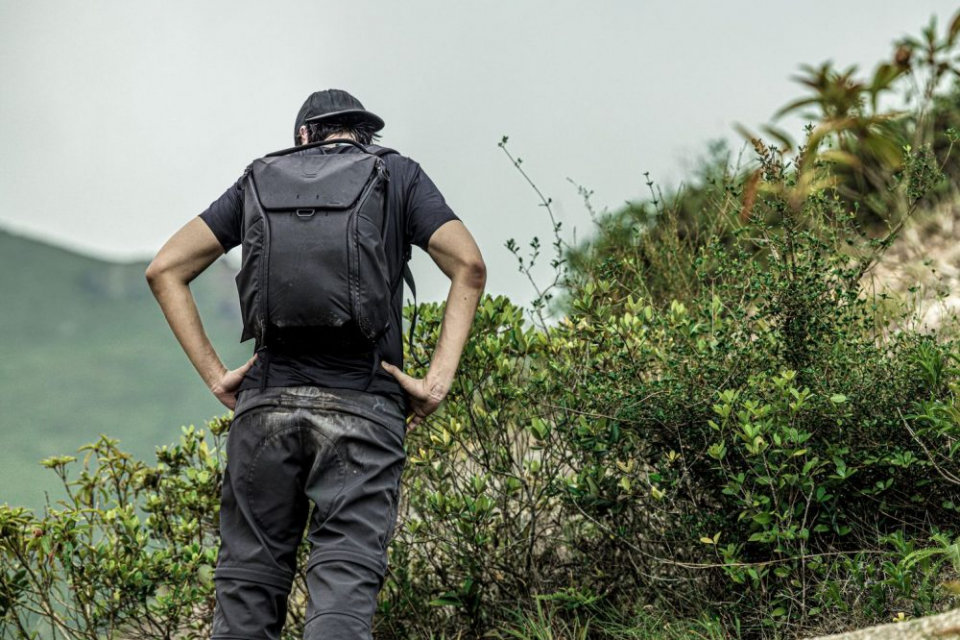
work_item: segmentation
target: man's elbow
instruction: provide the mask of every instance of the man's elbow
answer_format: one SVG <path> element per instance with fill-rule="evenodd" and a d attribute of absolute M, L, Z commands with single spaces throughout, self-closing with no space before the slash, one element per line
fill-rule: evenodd
<path fill-rule="evenodd" d="M 151 290 L 157 292 L 162 286 L 169 275 L 169 271 L 160 259 L 155 258 L 148 266 L 145 272 L 145 278 Z"/>
<path fill-rule="evenodd" d="M 478 256 L 477 257 L 466 261 L 462 268 L 463 280 L 466 285 L 476 290 L 481 291 L 485 288 L 486 280 L 486 267 L 482 258 Z"/>

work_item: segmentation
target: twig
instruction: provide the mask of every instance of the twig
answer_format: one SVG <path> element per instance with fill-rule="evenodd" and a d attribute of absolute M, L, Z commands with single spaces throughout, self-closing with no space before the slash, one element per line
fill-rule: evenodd
<path fill-rule="evenodd" d="M 943 470 L 935 461 L 931 453 L 924 443 L 919 438 L 911 428 L 899 408 L 897 408 L 897 412 L 901 419 L 905 427 L 915 441 L 919 444 L 926 454 L 930 462 L 941 476 L 950 483 L 956 485 L 960 485 L 960 478 L 957 477 Z"/>

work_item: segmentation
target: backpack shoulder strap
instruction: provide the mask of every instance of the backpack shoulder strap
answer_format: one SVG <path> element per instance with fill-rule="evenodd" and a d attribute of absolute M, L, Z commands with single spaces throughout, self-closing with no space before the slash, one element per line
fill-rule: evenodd
<path fill-rule="evenodd" d="M 410 348 L 410 353 L 418 365 L 425 368 L 429 366 L 428 362 L 423 362 L 416 354 L 413 349 L 413 338 L 418 316 L 418 307 L 415 281 L 411 270 L 409 266 L 409 261 L 411 257 L 411 249 L 408 245 L 402 257 L 402 266 L 400 274 L 398 274 L 392 290 L 394 290 L 400 285 L 401 279 L 409 288 L 413 297 L 413 309 L 408 336 L 408 344 Z"/>
<path fill-rule="evenodd" d="M 407 260 L 403 266 L 403 278 L 410 290 L 413 297 L 413 309 L 408 337 L 408 342 L 410 354 L 420 367 L 425 368 L 429 367 L 429 362 L 425 362 L 421 360 L 414 350 L 414 343 L 413 339 L 418 317 L 418 306 L 415 282 Z"/>
<path fill-rule="evenodd" d="M 262 157 L 266 158 L 293 154 L 298 152 L 317 147 L 334 144 L 349 144 L 357 148 L 362 151 L 369 153 L 360 143 L 348 138 L 331 138 L 323 141 L 305 144 L 287 148 L 267 154 Z"/>
<path fill-rule="evenodd" d="M 376 145 L 366 145 L 366 151 L 376 156 L 381 157 L 392 154 L 400 155 L 399 152 L 391 148 L 383 147 Z"/>

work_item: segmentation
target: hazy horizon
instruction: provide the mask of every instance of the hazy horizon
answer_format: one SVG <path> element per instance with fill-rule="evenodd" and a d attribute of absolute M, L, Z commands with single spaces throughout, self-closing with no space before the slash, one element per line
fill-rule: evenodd
<path fill-rule="evenodd" d="M 598 210 L 645 197 L 644 171 L 664 185 L 676 184 L 714 138 L 741 144 L 731 126 L 738 121 L 755 128 L 802 90 L 791 78 L 801 65 L 827 61 L 869 69 L 890 52 L 893 39 L 919 32 L 934 13 L 945 23 L 958 5 L 940 0 L 905 2 L 856 0 L 839 5 L 818 0 L 792 5 L 759 1 L 663 3 L 626 2 L 597 5 L 537 0 L 464 5 L 416 0 L 401 5 L 359 1 L 346 6 L 318 3 L 157 2 L 17 3 L 0 1 L 0 67 L 5 89 L 0 98 L 0 143 L 6 151 L 0 166 L 0 228 L 107 260 L 148 260 L 169 236 L 218 197 L 254 157 L 291 144 L 294 114 L 310 91 L 327 87 L 347 88 L 387 122 L 382 141 L 419 161 L 478 240 L 489 267 L 488 291 L 524 300 L 533 294 L 503 243 L 512 236 L 523 247 L 532 236 L 548 237 L 551 229 L 535 195 L 496 146 L 502 135 L 544 193 L 552 198 L 566 234 L 588 235 L 591 221 L 570 178 L 592 190 Z M 444 276 L 417 250 L 414 263 L 424 300 L 444 297 Z"/>

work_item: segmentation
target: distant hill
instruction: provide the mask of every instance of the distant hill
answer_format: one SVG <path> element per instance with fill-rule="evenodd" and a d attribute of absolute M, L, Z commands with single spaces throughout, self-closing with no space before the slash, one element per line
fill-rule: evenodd
<path fill-rule="evenodd" d="M 0 502 L 40 509 L 46 489 L 53 501 L 62 494 L 55 473 L 40 466 L 38 461 L 50 455 L 74 453 L 78 446 L 96 439 L 101 432 L 121 440 L 120 446 L 137 456 L 153 461 L 154 447 L 177 440 L 181 424 L 199 423 L 212 416 L 226 413 L 226 409 L 209 394 L 168 327 L 143 277 L 148 262 L 115 263 L 86 256 L 48 244 L 0 230 Z M 239 345 L 241 328 L 233 270 L 221 258 L 191 284 L 208 334 L 228 366 L 237 367 L 252 355 L 252 342 Z"/>

